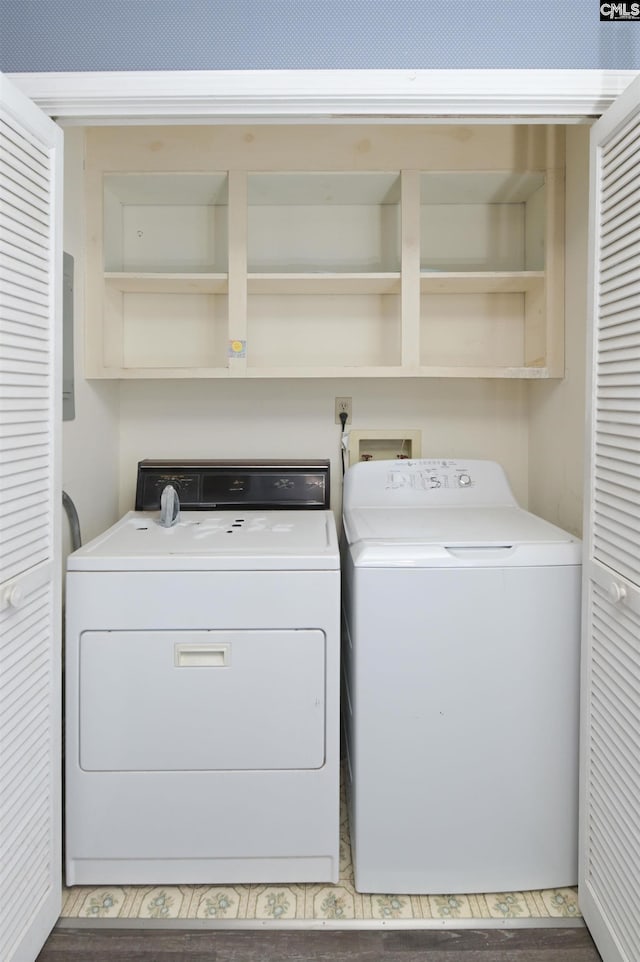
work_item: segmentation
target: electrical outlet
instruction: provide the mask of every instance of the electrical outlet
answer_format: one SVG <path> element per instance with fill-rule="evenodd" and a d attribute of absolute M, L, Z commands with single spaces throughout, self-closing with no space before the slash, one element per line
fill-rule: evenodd
<path fill-rule="evenodd" d="M 352 422 L 352 397 L 335 397 L 335 424 L 341 424 L 340 414 L 345 413 L 347 414 L 347 419 L 346 423 L 348 424 Z"/>

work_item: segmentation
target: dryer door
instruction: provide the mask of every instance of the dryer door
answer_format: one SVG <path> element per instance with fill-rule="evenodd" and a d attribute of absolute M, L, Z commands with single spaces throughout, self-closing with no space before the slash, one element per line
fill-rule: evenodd
<path fill-rule="evenodd" d="M 325 753 L 325 634 L 320 630 L 92 631 L 82 633 L 80 647 L 80 725 L 79 766 L 86 771 L 145 771 L 313 769 L 323 766 Z"/>

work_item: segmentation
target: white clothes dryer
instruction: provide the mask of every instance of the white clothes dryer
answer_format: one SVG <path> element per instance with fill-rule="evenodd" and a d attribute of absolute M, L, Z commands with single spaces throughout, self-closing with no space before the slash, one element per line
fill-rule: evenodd
<path fill-rule="evenodd" d="M 344 649 L 344 703 L 355 886 L 360 892 L 439 893 L 507 892 L 571 885 L 577 882 L 578 701 L 581 546 L 577 538 L 518 507 L 501 466 L 490 461 L 426 459 L 356 464 L 346 472 L 344 490 L 343 601 L 346 629 Z"/>
<path fill-rule="evenodd" d="M 66 686 L 66 884 L 133 884 L 337 881 L 339 869 L 339 553 L 333 515 L 329 509 L 329 462 L 145 462 L 139 465 L 136 508 L 107 531 L 68 557 L 67 585 Z M 159 523 L 159 499 L 170 484 L 186 510 Z"/>

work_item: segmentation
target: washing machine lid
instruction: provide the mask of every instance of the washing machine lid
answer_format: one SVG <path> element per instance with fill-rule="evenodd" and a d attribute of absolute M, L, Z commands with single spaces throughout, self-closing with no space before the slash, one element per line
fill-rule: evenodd
<path fill-rule="evenodd" d="M 355 562 L 362 565 L 391 564 L 409 566 L 431 565 L 446 566 L 483 565 L 580 564 L 581 546 L 579 540 L 560 528 L 518 507 L 500 507 L 406 508 L 353 508 L 344 515 L 345 538 L 351 547 Z"/>
<path fill-rule="evenodd" d="M 182 511 L 178 523 L 169 528 L 160 526 L 158 511 L 130 511 L 111 528 L 68 556 L 67 571 L 247 570 L 318 570 L 339 568 L 339 553 L 333 512 L 326 510 L 302 511 L 298 510 L 248 511 L 238 510 L 231 511 Z"/>

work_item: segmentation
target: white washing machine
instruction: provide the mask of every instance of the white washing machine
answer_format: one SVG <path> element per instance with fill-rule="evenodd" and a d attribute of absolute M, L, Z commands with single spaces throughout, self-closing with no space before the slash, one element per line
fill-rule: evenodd
<path fill-rule="evenodd" d="M 329 462 L 247 463 L 146 461 L 139 466 L 136 508 L 103 534 L 68 557 L 67 584 L 66 683 L 66 884 L 221 883 L 337 881 L 339 869 L 339 647 L 340 595 L 339 553 L 333 515 L 329 510 Z M 164 512 L 162 527 L 158 508 L 161 492 L 174 490 L 182 502 L 179 517 Z"/>
<path fill-rule="evenodd" d="M 518 507 L 501 467 L 492 461 L 426 460 L 360 463 L 347 470 L 344 488 L 343 602 L 346 626 L 344 712 L 351 802 L 351 827 L 356 890 L 363 892 L 442 893 L 519 891 L 576 884 L 577 876 L 578 695 L 581 545 L 573 536 Z"/>

